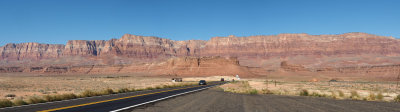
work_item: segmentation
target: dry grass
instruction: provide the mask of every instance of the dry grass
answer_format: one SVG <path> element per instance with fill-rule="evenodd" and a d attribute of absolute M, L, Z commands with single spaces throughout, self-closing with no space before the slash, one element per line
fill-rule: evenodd
<path fill-rule="evenodd" d="M 265 92 L 260 92 L 256 89 L 250 87 L 249 83 L 246 81 L 237 81 L 235 82 L 234 82 L 220 86 L 224 91 L 229 92 L 235 93 L 248 94 L 254 94 L 263 93 Z M 262 90 L 265 91 L 267 90 Z"/>
<path fill-rule="evenodd" d="M 170 78 L 148 77 L 126 76 L 0 76 L 0 95 L 4 97 L 0 99 L 0 107 L 5 107 L 39 103 L 72 99 L 77 98 L 122 93 L 146 90 L 159 89 L 165 88 L 180 87 L 197 84 L 197 82 L 176 82 L 174 83 L 170 81 Z"/>
<path fill-rule="evenodd" d="M 309 94 L 308 90 L 304 89 L 300 92 L 300 96 L 308 96 Z"/>
<path fill-rule="evenodd" d="M 28 98 L 28 103 L 30 104 L 43 103 L 47 101 L 38 96 L 30 96 L 32 97 Z"/>
<path fill-rule="evenodd" d="M 398 95 L 394 98 L 395 103 L 396 102 L 400 102 L 400 94 Z"/>
<path fill-rule="evenodd" d="M 358 92 L 353 90 L 354 91 L 349 92 L 351 93 L 350 98 L 353 99 L 360 99 L 360 94 L 359 96 Z"/>
<path fill-rule="evenodd" d="M 384 97 L 382 93 L 380 91 L 376 97 L 376 99 L 381 100 L 383 100 Z"/>
<path fill-rule="evenodd" d="M 29 104 L 27 102 L 20 98 L 19 99 L 15 99 L 13 102 L 13 104 L 16 106 L 25 105 Z"/>
<path fill-rule="evenodd" d="M 5 107 L 9 107 L 13 105 L 13 104 L 10 100 L 4 99 L 0 99 L 0 108 Z"/>
<path fill-rule="evenodd" d="M 107 89 L 117 90 L 114 92 L 118 92 L 119 89 L 128 88 L 133 88 L 137 89 L 150 87 L 155 88 L 159 85 L 173 85 L 169 78 L 143 77 L 128 75 L 115 76 L 107 75 L 96 75 L 74 76 L 0 76 L 0 99 L 6 98 L 6 95 L 15 95 L 15 97 L 19 97 L 28 98 L 29 96 L 42 95 L 51 95 L 56 94 L 71 93 L 78 94 L 86 90 L 90 90 L 97 91 Z M 121 92 L 126 91 L 125 89 Z"/>
<path fill-rule="evenodd" d="M 372 101 L 374 101 L 376 97 L 374 93 L 370 93 L 370 94 L 367 99 L 367 100 Z"/>
<path fill-rule="evenodd" d="M 340 97 L 344 97 L 345 96 L 343 92 L 344 91 L 338 90 L 339 95 Z"/>
<path fill-rule="evenodd" d="M 325 97 L 335 99 L 350 99 L 357 100 L 380 101 L 400 101 L 400 100 L 396 99 L 398 94 L 400 92 L 400 88 L 395 88 L 397 83 L 393 82 L 381 82 L 373 81 L 375 82 L 361 81 L 344 81 L 332 82 L 322 81 L 318 82 L 300 81 L 288 81 L 271 79 L 267 81 L 262 79 L 242 79 L 242 83 L 236 83 L 236 87 L 235 84 L 226 84 L 220 87 L 225 90 L 223 91 L 238 93 L 245 93 L 250 90 L 255 89 L 258 94 L 272 94 L 283 95 L 302 96 Z"/>
<path fill-rule="evenodd" d="M 41 103 L 48 102 L 65 100 L 78 98 L 83 97 L 88 97 L 104 95 L 130 92 L 146 90 L 159 89 L 167 88 L 180 87 L 192 85 L 197 85 L 197 83 L 190 82 L 192 83 L 180 83 L 171 85 L 167 85 L 157 86 L 156 88 L 150 87 L 143 89 L 137 89 L 131 88 L 133 89 L 123 88 L 120 89 L 116 92 L 114 92 L 114 90 L 107 88 L 109 89 L 106 89 L 98 91 L 90 90 L 86 90 L 81 93 L 77 95 L 73 93 L 68 93 L 51 95 L 37 96 L 30 96 L 26 101 L 20 98 L 12 100 L 4 99 L 0 99 L 0 108 L 2 107 L 6 107 L 22 105 L 31 104 Z M 251 93 L 253 94 L 257 94 L 257 89 L 256 91 L 255 89 L 256 93 Z"/>

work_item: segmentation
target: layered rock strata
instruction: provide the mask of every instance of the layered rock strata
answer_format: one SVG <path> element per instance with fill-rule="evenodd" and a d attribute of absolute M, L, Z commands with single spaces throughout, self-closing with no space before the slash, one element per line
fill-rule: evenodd
<path fill-rule="evenodd" d="M 297 34 L 283 34 L 267 36 L 260 36 L 238 37 L 233 36 L 225 37 L 214 37 L 207 41 L 199 40 L 177 41 L 155 37 L 139 36 L 127 34 L 120 39 L 102 40 L 74 40 L 68 41 L 66 45 L 43 44 L 35 43 L 8 44 L 4 46 L 0 47 L 1 60 L 16 60 L 33 59 L 38 60 L 42 59 L 75 56 L 88 56 L 92 57 L 119 56 L 137 59 L 151 59 L 190 56 L 219 56 L 245 58 L 263 58 L 278 57 L 307 56 L 329 56 L 352 55 L 374 54 L 388 56 L 398 56 L 400 53 L 400 41 L 391 37 L 378 36 L 364 33 L 348 33 L 339 35 L 319 35 Z"/>
<path fill-rule="evenodd" d="M 33 73 L 44 73 L 83 74 L 103 74 L 130 73 L 134 73 L 141 72 L 154 74 L 158 75 L 173 76 L 208 76 L 225 75 L 229 75 L 233 76 L 239 74 L 244 77 L 249 76 L 254 76 L 255 74 L 251 73 L 248 67 L 242 66 L 239 65 L 239 61 L 235 58 L 215 57 L 182 57 L 180 58 L 172 58 L 168 60 L 163 62 L 126 65 L 94 65 L 72 66 L 57 66 L 35 67 L 0 67 L 0 73 L 16 73 L 20 72 Z"/>

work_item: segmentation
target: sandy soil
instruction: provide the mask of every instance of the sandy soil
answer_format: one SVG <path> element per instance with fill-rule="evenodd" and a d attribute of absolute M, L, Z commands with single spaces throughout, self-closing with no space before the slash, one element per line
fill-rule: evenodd
<path fill-rule="evenodd" d="M 346 80 L 339 80 L 335 82 L 323 81 L 314 80 L 304 81 L 291 81 L 276 79 L 265 79 L 260 78 L 256 79 L 242 79 L 246 82 L 245 84 L 241 83 L 236 83 L 226 84 L 221 87 L 227 91 L 233 92 L 237 92 L 248 91 L 255 89 L 260 93 L 262 93 L 268 90 L 271 94 L 286 95 L 296 96 L 300 95 L 300 91 L 307 90 L 310 95 L 312 94 L 319 95 L 326 97 L 333 97 L 336 99 L 348 99 L 369 100 L 392 101 L 400 92 L 400 88 L 397 88 L 397 83 L 395 82 L 360 81 Z M 376 98 L 372 99 L 370 96 L 372 93 Z M 380 100 L 377 96 L 380 95 L 383 97 Z"/>
<path fill-rule="evenodd" d="M 171 77 L 150 77 L 145 74 L 94 75 L 43 75 L 21 74 L 0 74 L 0 98 L 7 98 L 6 95 L 13 94 L 17 97 L 25 97 L 37 95 L 57 94 L 64 93 L 79 93 L 85 90 L 102 90 L 108 88 L 116 90 L 123 88 L 140 88 L 153 87 L 161 85 L 175 84 L 171 81 Z M 270 77 L 265 77 L 242 79 L 240 80 L 248 82 L 244 86 L 234 87 L 238 85 L 232 84 L 226 84 L 220 87 L 227 88 L 233 88 L 242 92 L 248 92 L 254 89 L 261 93 L 267 90 L 275 94 L 286 95 L 299 95 L 299 92 L 303 90 L 308 90 L 310 94 L 315 93 L 328 96 L 334 96 L 338 99 L 348 99 L 355 90 L 360 97 L 356 98 L 362 100 L 367 98 L 373 93 L 376 97 L 380 94 L 383 96 L 382 101 L 390 101 L 400 93 L 400 88 L 397 88 L 396 82 L 387 82 L 382 81 L 378 82 L 374 81 L 356 80 L 353 78 L 342 77 L 336 82 L 327 82 L 333 78 L 325 77 L 318 77 L 314 81 L 313 77 L 303 76 L 292 77 L 286 76 L 276 77 L 278 76 L 268 76 Z M 219 81 L 222 77 L 227 81 L 232 81 L 232 79 L 239 80 L 232 76 L 212 76 L 210 77 L 183 77 L 183 82 L 196 82 L 200 80 L 215 81 Z M 339 94 L 343 92 L 343 96 Z"/>
<path fill-rule="evenodd" d="M 23 98 L 36 95 L 40 96 L 50 94 L 73 93 L 78 94 L 85 90 L 103 90 L 109 88 L 116 90 L 123 88 L 137 88 L 135 89 L 150 87 L 154 87 L 162 85 L 178 84 L 182 82 L 172 82 L 170 77 L 153 77 L 145 76 L 142 74 L 136 74 L 114 75 L 50 75 L 43 75 L 21 74 L 2 74 L 0 77 L 0 98 L 11 98 L 9 97 L 5 97 L 6 95 L 11 94 L 16 95 L 16 97 L 23 97 Z M 219 81 L 220 78 L 231 79 L 234 77 L 220 76 L 214 76 L 210 77 L 183 77 L 183 83 L 188 82 L 196 82 L 200 80 L 215 81 Z"/>
<path fill-rule="evenodd" d="M 34 76 L 14 75 L 16 76 L 4 75 L 0 75 L 0 94 L 1 98 L 5 98 L 4 96 L 8 94 L 13 94 L 17 97 L 23 97 L 37 95 L 55 94 L 66 93 L 79 93 L 85 90 L 102 90 L 108 88 L 116 90 L 120 88 L 137 88 L 154 87 L 158 85 L 164 85 L 173 84 L 169 78 L 163 77 L 149 77 L 130 75 L 80 75 L 70 76 L 66 75 L 54 76 L 39 76 L 41 75 Z"/>

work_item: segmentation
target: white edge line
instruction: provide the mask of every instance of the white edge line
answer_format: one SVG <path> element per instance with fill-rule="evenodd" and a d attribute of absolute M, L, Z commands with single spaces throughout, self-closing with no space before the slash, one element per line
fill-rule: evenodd
<path fill-rule="evenodd" d="M 216 85 L 207 87 L 194 90 L 185 92 L 183 93 L 181 93 L 169 96 L 158 99 L 157 99 L 150 101 L 134 105 L 127 107 L 126 107 L 119 109 L 111 111 L 109 112 L 116 112 L 124 110 L 131 108 L 137 107 L 143 105 L 155 102 L 166 99 L 173 97 L 178 96 L 185 94 L 194 92 L 210 88 L 210 87 L 214 87 Z"/>

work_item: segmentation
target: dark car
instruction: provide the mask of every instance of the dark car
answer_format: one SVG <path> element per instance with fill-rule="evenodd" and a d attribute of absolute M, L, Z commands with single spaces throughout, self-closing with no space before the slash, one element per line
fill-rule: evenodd
<path fill-rule="evenodd" d="M 221 78 L 220 81 L 223 82 L 224 82 L 224 78 Z"/>
<path fill-rule="evenodd" d="M 205 80 L 200 80 L 199 83 L 199 85 L 207 85 Z"/>

